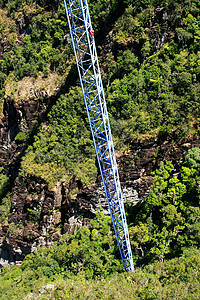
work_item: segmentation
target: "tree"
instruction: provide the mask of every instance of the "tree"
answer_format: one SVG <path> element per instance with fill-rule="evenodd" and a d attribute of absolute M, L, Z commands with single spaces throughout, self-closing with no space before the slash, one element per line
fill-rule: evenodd
<path fill-rule="evenodd" d="M 198 245 L 199 241 L 200 212 L 199 207 L 199 166 L 200 162 L 199 158 L 200 148 L 192 148 L 181 162 L 181 167 L 180 172 L 177 177 L 173 174 L 174 170 L 174 166 L 171 162 L 161 163 L 160 168 L 153 173 L 155 182 L 153 183 L 152 188 L 148 196 L 137 213 L 135 224 L 130 229 L 131 242 L 138 251 L 138 257 L 141 262 L 158 259 L 163 262 L 165 258 L 176 255 L 180 255 L 185 248 Z"/>
<path fill-rule="evenodd" d="M 9 185 L 9 178 L 4 172 L 4 170 L 1 166 L 0 171 L 0 202 L 4 196 L 5 196 L 8 191 Z"/>

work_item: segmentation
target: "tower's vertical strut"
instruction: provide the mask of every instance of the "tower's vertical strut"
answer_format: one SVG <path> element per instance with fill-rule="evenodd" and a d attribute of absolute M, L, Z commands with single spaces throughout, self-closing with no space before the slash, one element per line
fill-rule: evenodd
<path fill-rule="evenodd" d="M 134 271 L 132 256 L 123 202 L 119 178 L 116 161 L 112 139 L 104 94 L 94 38 L 88 7 L 87 0 L 64 0 L 65 7 L 73 46 L 82 89 L 88 117 L 101 174 L 105 190 L 114 227 L 115 232 L 125 271 Z"/>

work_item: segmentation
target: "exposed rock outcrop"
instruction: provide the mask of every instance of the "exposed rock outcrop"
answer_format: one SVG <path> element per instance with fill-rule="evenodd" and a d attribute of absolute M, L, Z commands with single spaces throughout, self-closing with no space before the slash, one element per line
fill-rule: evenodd
<path fill-rule="evenodd" d="M 28 101 L 21 101 L 16 103 L 9 98 L 4 99 L 4 116 L 1 121 L 0 126 L 0 141 L 1 139 L 0 148 L 0 166 L 3 166 L 6 171 L 11 177 L 16 178 L 16 171 L 19 167 L 19 158 L 23 151 L 26 144 L 26 133 L 32 131 L 36 123 L 41 121 L 45 112 L 46 108 L 48 104 L 48 99 L 45 101 L 36 101 L 32 100 Z M 17 134 L 20 132 L 25 134 L 20 136 Z"/>
<path fill-rule="evenodd" d="M 94 217 L 96 207 L 102 207 L 105 214 L 109 214 L 107 202 L 105 197 L 102 183 L 99 177 L 97 183 L 87 188 L 83 187 L 82 183 L 74 177 L 67 186 L 64 182 L 58 182 L 53 190 L 49 190 L 45 181 L 39 178 L 29 177 L 18 177 L 12 192 L 12 207 L 7 224 L 3 226 L 0 232 L 2 252 L 1 251 L 2 265 L 7 261 L 14 262 L 22 260 L 26 254 L 37 249 L 38 246 L 48 247 L 52 242 L 60 238 L 61 234 L 66 232 L 73 233 L 76 228 L 89 224 L 88 218 Z M 167 141 L 148 141 L 142 143 L 136 142 L 132 143 L 131 149 L 129 152 L 118 159 L 123 193 L 124 199 L 136 203 L 139 201 L 143 201 L 148 193 L 153 180 L 151 173 L 159 164 L 161 160 L 172 160 L 176 167 L 179 160 L 186 153 L 188 149 L 196 146 L 200 146 L 200 140 L 191 138 L 186 142 L 180 141 L 173 145 Z M 70 196 L 69 190 L 79 190 L 75 196 Z"/>
<path fill-rule="evenodd" d="M 5 91 L 6 96 L 3 110 L 4 116 L 0 121 L 0 167 L 4 167 L 6 173 L 10 178 L 13 186 L 11 195 L 12 203 L 7 222 L 0 227 L 0 238 L 1 256 L 0 265 L 19 262 L 29 253 L 40 247 L 47 247 L 64 233 L 73 233 L 76 228 L 89 224 L 88 219 L 94 217 L 96 207 L 102 207 L 105 214 L 110 214 L 100 177 L 97 182 L 89 187 L 84 187 L 81 181 L 73 177 L 67 185 L 64 181 L 58 181 L 53 189 L 49 189 L 48 184 L 42 179 L 27 175 L 19 176 L 20 161 L 27 147 L 27 136 L 31 137 L 41 122 L 45 120 L 49 108 L 58 97 L 58 90 L 66 78 L 62 78 L 52 72 L 44 79 L 41 73 L 36 80 L 27 77 L 16 83 L 11 79 L 7 84 Z M 188 149 L 200 145 L 199 137 L 190 137 L 186 140 L 179 140 L 174 131 L 171 137 L 160 137 L 147 139 L 141 142 L 136 140 L 130 141 L 130 150 L 118 157 L 119 172 L 125 201 L 130 201 L 134 204 L 145 199 L 148 194 L 153 180 L 151 172 L 159 166 L 161 160 L 172 160 L 178 171 L 178 162 L 186 153 Z M 175 33 L 169 27 L 169 13 L 160 6 L 154 12 L 146 32 L 152 41 L 152 51 L 154 52 L 162 47 L 164 43 L 171 41 Z M 29 21 L 29 16 L 34 14 L 34 7 L 17 18 L 19 35 L 30 30 Z M 113 55 L 117 55 L 119 49 L 125 46 L 114 43 L 114 34 L 112 29 L 107 36 L 102 52 L 108 53 L 112 48 Z M 45 9 L 55 8 L 55 3 L 50 1 Z M 10 45 L 4 43 L 0 48 L 4 49 Z M 76 191 L 73 195 L 69 192 L 72 190 Z M 133 48 L 133 43 L 126 47 Z M 10 97 L 14 97 L 17 101 L 13 101 Z"/>

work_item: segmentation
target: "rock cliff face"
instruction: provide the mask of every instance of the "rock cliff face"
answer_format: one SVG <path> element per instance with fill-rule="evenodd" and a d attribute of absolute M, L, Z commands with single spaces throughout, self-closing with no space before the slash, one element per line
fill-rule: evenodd
<path fill-rule="evenodd" d="M 21 140 L 16 138 L 19 131 L 33 130 L 34 126 L 34 121 L 39 122 L 43 117 L 49 100 L 47 97 L 46 101 L 41 102 L 32 100 L 24 102 L 14 103 L 9 99 L 5 99 L 4 108 L 4 116 L 1 122 L 1 149 L 0 166 L 4 167 L 7 173 L 13 181 L 12 197 L 12 204 L 7 224 L 3 225 L 0 232 L 1 242 L 1 264 L 3 265 L 8 262 L 14 262 L 21 261 L 27 253 L 33 251 L 39 246 L 47 246 L 57 239 L 64 233 L 73 233 L 74 229 L 88 223 L 88 219 L 94 216 L 96 207 L 102 207 L 105 213 L 109 213 L 100 176 L 97 179 L 97 183 L 85 189 L 80 181 L 73 177 L 67 185 L 62 181 L 57 183 L 53 189 L 49 190 L 46 182 L 42 179 L 28 176 L 24 177 L 18 175 L 20 164 L 20 158 L 26 148 L 26 141 L 22 139 Z M 121 180 L 124 199 L 136 203 L 144 200 L 149 191 L 153 179 L 151 173 L 159 164 L 160 160 L 172 160 L 176 167 L 178 161 L 186 152 L 190 148 L 200 145 L 199 139 L 190 138 L 186 141 L 178 141 L 174 135 L 172 143 L 164 138 L 142 141 L 144 142 L 132 141 L 129 152 L 118 158 L 119 171 Z M 78 191 L 72 196 L 70 190 Z"/>
<path fill-rule="evenodd" d="M 18 173 L 19 165 L 20 161 L 20 157 L 23 153 L 27 145 L 26 141 L 25 134 L 34 130 L 35 125 L 40 123 L 44 117 L 49 102 L 49 98 L 46 98 L 46 101 L 35 100 L 25 101 L 20 101 L 16 103 L 7 97 L 4 102 L 4 109 L 3 107 L 4 116 L 0 122 L 0 137 L 1 141 L 0 148 L 0 165 L 2 165 L 13 181 L 15 179 Z M 18 132 L 24 132 L 24 136 L 18 137 Z"/>
<path fill-rule="evenodd" d="M 15 103 L 11 98 L 13 88 L 5 87 L 6 93 L 3 110 L 3 116 L 0 120 L 0 167 L 3 167 L 11 182 L 12 187 L 11 196 L 11 207 L 7 222 L 0 229 L 0 244 L 1 250 L 0 265 L 4 265 L 8 262 L 12 263 L 22 260 L 25 255 L 35 250 L 39 246 L 47 246 L 57 239 L 64 233 L 72 233 L 76 228 L 88 223 L 88 218 L 94 217 L 96 207 L 102 207 L 105 214 L 109 214 L 107 202 L 105 198 L 104 191 L 100 178 L 98 177 L 95 184 L 86 189 L 80 181 L 73 177 L 69 183 L 62 181 L 58 182 L 53 189 L 49 189 L 47 184 L 43 179 L 29 176 L 19 176 L 21 159 L 30 143 L 40 124 L 44 121 L 50 108 L 56 100 L 59 88 L 63 83 L 61 78 L 51 72 L 46 80 L 40 76 L 34 81 L 27 77 L 16 84 L 14 91 Z M 175 134 L 167 138 L 162 136 L 141 141 L 134 140 L 130 141 L 130 147 L 128 152 L 117 157 L 124 199 L 135 203 L 143 201 L 148 194 L 153 180 L 151 173 L 159 164 L 161 160 L 172 160 L 178 172 L 178 162 L 186 153 L 189 148 L 200 146 L 199 138 L 190 137 L 186 140 L 179 140 Z M 169 27 L 169 19 L 168 12 L 162 8 L 157 8 L 150 22 L 148 34 L 149 39 L 153 40 L 152 52 L 161 48 L 163 44 L 172 40 L 174 33 Z M 109 53 L 111 48 L 113 53 L 117 54 L 117 48 L 123 48 L 128 46 L 119 45 L 114 42 L 113 30 L 102 41 L 102 52 Z M 18 44 L 25 31 L 29 32 L 29 15 L 25 15 L 17 21 Z M 56 10 L 57 4 L 53 1 L 49 1 L 44 10 Z M 8 45 L 1 44 L 0 49 L 0 58 Z M 161 30 L 156 30 L 159 23 Z M 71 190 L 77 191 L 72 195 Z M 127 45 L 131 48 L 135 45 Z"/>

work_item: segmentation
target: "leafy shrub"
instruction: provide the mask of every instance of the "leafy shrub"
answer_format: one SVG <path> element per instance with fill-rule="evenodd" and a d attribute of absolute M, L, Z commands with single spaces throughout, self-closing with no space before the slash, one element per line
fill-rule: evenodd
<path fill-rule="evenodd" d="M 9 186 L 9 178 L 4 172 L 4 170 L 1 166 L 0 171 L 0 200 L 2 200 L 2 199 L 6 194 L 8 190 Z"/>
<path fill-rule="evenodd" d="M 149 194 L 145 201 L 139 208 L 134 208 L 140 210 L 133 221 L 134 225 L 130 229 L 130 238 L 135 250 L 134 258 L 137 263 L 157 259 L 161 262 L 170 257 L 181 255 L 186 247 L 198 246 L 199 240 L 200 216 L 199 203 L 199 156 L 200 151 L 198 147 L 189 150 L 187 154 L 180 164 L 182 164 L 179 176 L 174 175 L 174 167 L 171 162 L 161 163 L 160 168 L 153 173 L 155 181 L 152 186 Z"/>

